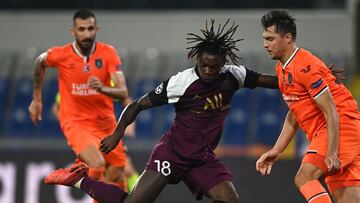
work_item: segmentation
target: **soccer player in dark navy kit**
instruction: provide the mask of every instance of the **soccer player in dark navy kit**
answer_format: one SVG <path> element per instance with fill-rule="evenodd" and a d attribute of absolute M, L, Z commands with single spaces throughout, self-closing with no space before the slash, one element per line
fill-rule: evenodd
<path fill-rule="evenodd" d="M 276 76 L 261 75 L 240 65 L 224 65 L 228 58 L 235 64 L 237 64 L 238 57 L 235 53 L 237 39 L 232 38 L 238 26 L 233 24 L 227 29 L 228 21 L 216 30 L 213 19 L 208 30 L 208 24 L 202 32 L 204 36 L 189 33 L 189 43 L 195 43 L 188 54 L 189 58 L 196 57 L 197 61 L 196 67 L 190 68 L 178 73 L 162 83 L 153 91 L 136 100 L 125 108 L 113 134 L 102 140 L 101 149 L 104 153 L 108 153 L 115 148 L 123 136 L 125 128 L 134 121 L 138 113 L 146 109 L 165 104 L 171 104 L 175 106 L 176 116 L 175 121 L 168 131 L 163 135 L 154 148 L 144 171 L 134 189 L 128 194 L 115 187 L 90 179 L 87 175 L 87 165 L 80 163 L 76 163 L 69 168 L 56 170 L 48 175 L 44 181 L 48 184 L 59 184 L 77 187 L 88 193 L 92 197 L 101 202 L 149 203 L 154 201 L 167 184 L 176 184 L 183 181 L 196 197 L 200 200 L 204 194 L 215 202 L 235 203 L 240 201 L 232 181 L 232 175 L 226 166 L 215 156 L 214 151 L 220 139 L 224 126 L 224 120 L 231 107 L 231 98 L 236 91 L 241 88 L 253 88 L 257 87 L 278 88 Z"/>

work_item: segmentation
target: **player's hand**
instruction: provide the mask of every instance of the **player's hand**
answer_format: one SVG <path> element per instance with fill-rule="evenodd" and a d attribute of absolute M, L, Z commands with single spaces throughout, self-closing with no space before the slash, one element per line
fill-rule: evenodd
<path fill-rule="evenodd" d="M 111 136 L 108 136 L 101 140 L 100 145 L 100 149 L 103 153 L 107 154 L 113 150 L 118 144 L 119 143 L 121 138 L 119 136 L 113 135 L 109 135 Z"/>
<path fill-rule="evenodd" d="M 33 123 L 35 124 L 40 123 L 38 122 L 42 120 L 42 104 L 41 100 L 32 100 L 32 101 L 28 109 L 30 114 L 30 117 Z"/>
<path fill-rule="evenodd" d="M 336 68 L 336 69 L 334 68 L 335 66 L 332 62 L 329 66 L 329 68 L 334 76 L 335 76 L 336 80 L 336 83 L 339 84 L 344 80 L 346 80 L 345 72 L 344 68 Z"/>
<path fill-rule="evenodd" d="M 130 138 L 135 138 L 136 132 L 135 134 L 136 125 L 134 121 L 133 123 L 132 123 L 129 125 L 127 127 L 124 133 L 124 135 Z"/>
<path fill-rule="evenodd" d="M 339 170 L 341 163 L 339 159 L 337 154 L 336 153 L 332 153 L 332 154 L 326 156 L 325 159 L 325 163 L 327 167 L 329 175 L 330 174 L 332 174 L 338 170 Z"/>
<path fill-rule="evenodd" d="M 279 158 L 280 154 L 280 153 L 273 149 L 270 150 L 262 155 L 257 161 L 256 164 L 256 170 L 262 175 L 268 175 L 271 173 L 272 167 L 277 159 Z"/>
<path fill-rule="evenodd" d="M 95 76 L 90 76 L 88 79 L 87 83 L 89 87 L 98 91 L 103 87 L 103 84 L 99 78 Z"/>

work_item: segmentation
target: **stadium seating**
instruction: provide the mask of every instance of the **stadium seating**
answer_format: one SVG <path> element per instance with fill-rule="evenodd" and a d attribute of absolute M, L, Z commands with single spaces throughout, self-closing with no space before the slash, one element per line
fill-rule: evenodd
<path fill-rule="evenodd" d="M 11 112 L 12 112 L 10 116 L 9 121 L 5 127 L 5 134 L 9 136 L 32 136 L 34 132 L 35 128 L 31 121 L 29 117 L 28 108 L 32 98 L 32 82 L 31 78 L 27 77 L 20 77 L 17 81 L 15 85 L 15 93 L 14 98 L 11 103 Z"/>
<path fill-rule="evenodd" d="M 58 91 L 58 81 L 56 77 L 50 77 L 52 78 L 47 78 L 43 87 L 43 104 L 42 121 L 37 125 L 35 133 L 35 136 L 59 137 L 62 136 L 62 131 L 61 133 L 59 122 L 55 116 L 52 111 L 52 106 L 55 102 L 55 97 Z"/>
<path fill-rule="evenodd" d="M 6 100 L 7 102 L 6 98 L 8 98 L 9 91 L 8 90 L 9 86 L 9 82 L 7 78 L 1 77 L 0 78 L 0 124 L 1 127 L 5 120 Z"/>
<path fill-rule="evenodd" d="M 270 146 L 274 144 L 280 132 L 285 115 L 284 115 L 282 110 L 283 106 L 282 98 L 281 97 L 281 93 L 277 90 L 266 89 L 262 88 L 257 88 L 255 93 L 257 94 L 256 101 L 256 134 L 255 142 Z"/>
<path fill-rule="evenodd" d="M 254 108 L 252 100 L 253 95 L 252 90 L 244 88 L 236 92 L 233 97 L 231 105 L 232 107 L 226 120 L 224 133 L 222 141 L 223 144 L 240 145 L 245 145 L 247 142 L 247 136 L 251 129 L 248 127 L 252 125 L 251 113 L 251 109 Z"/>
<path fill-rule="evenodd" d="M 153 108 L 140 112 L 136 119 L 136 133 L 137 137 L 142 138 L 148 139 L 153 137 L 157 135 L 157 131 L 158 129 L 156 126 L 157 119 L 160 114 L 159 110 L 159 106 L 158 108 Z M 136 87 L 136 98 L 140 97 L 150 91 L 155 89 L 160 83 L 159 80 L 156 80 L 148 78 L 142 78 L 144 79 L 140 79 Z"/>

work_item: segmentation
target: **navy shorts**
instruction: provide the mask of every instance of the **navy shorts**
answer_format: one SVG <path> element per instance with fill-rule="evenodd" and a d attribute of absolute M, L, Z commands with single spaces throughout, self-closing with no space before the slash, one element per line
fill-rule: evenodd
<path fill-rule="evenodd" d="M 171 146 L 170 138 L 164 135 L 154 148 L 146 165 L 146 170 L 151 170 L 159 172 L 170 178 L 170 184 L 177 184 L 182 180 L 197 199 L 201 199 L 203 195 L 208 195 L 209 190 L 220 182 L 227 181 L 233 181 L 233 178 L 229 170 L 215 155 L 211 156 L 207 156 L 207 158 L 203 160 L 196 160 L 184 157 L 175 152 Z"/>

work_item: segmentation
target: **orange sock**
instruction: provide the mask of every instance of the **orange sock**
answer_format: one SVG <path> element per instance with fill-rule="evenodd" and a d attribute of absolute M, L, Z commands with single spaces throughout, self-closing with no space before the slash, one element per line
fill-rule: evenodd
<path fill-rule="evenodd" d="M 330 197 L 329 195 L 321 184 L 318 180 L 315 180 L 308 182 L 302 186 L 301 185 L 300 191 L 302 194 L 306 199 L 308 203 L 330 203 L 332 202 Z"/>

